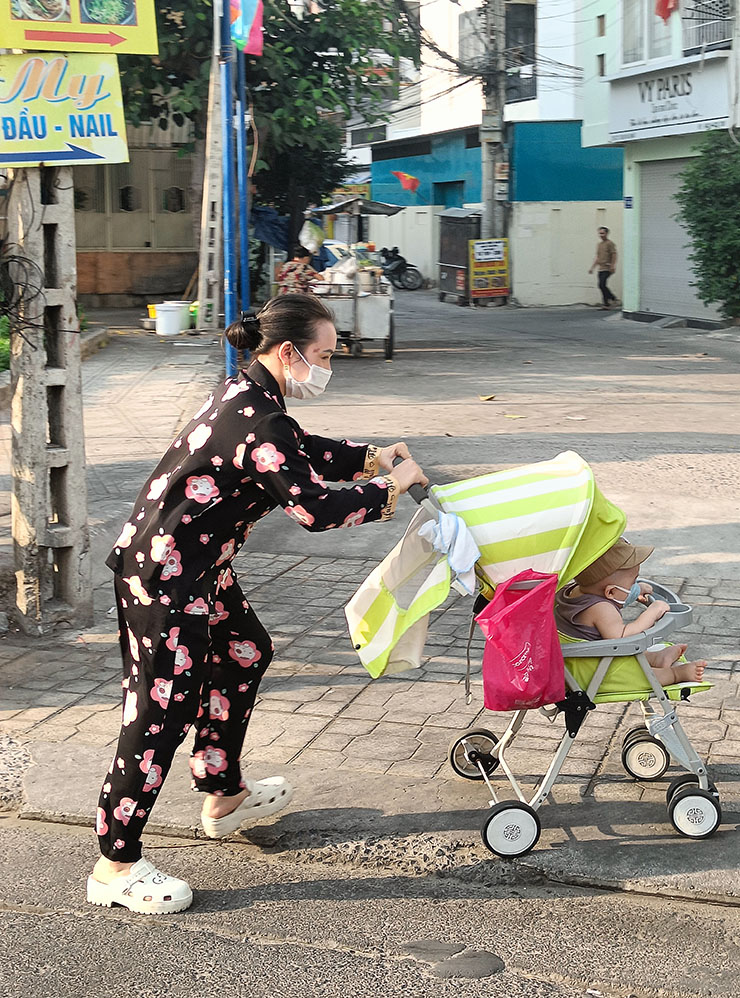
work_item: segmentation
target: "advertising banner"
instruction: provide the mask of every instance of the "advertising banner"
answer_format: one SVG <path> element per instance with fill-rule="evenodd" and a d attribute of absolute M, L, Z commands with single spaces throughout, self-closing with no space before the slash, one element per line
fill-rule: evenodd
<path fill-rule="evenodd" d="M 37 51 L 88 52 L 111 52 L 156 54 L 158 50 L 154 0 L 0 0 L 0 40 L 3 47 Z"/>
<path fill-rule="evenodd" d="M 94 53 L 63 55 L 22 55 L 0 56 L 0 167 L 13 167 L 64 164 L 129 162 L 117 56 Z"/>
<path fill-rule="evenodd" d="M 500 297 L 508 296 L 510 292 L 508 239 L 494 239 L 490 240 L 469 240 L 470 293 L 471 298 Z"/>

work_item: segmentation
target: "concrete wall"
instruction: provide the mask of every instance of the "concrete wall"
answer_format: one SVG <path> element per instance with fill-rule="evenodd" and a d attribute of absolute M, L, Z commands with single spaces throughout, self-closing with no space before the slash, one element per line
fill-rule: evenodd
<path fill-rule="evenodd" d="M 175 252 L 125 251 L 119 252 L 91 251 L 77 253 L 78 296 L 87 305 L 112 307 L 138 304 L 144 300 L 151 301 L 165 297 L 181 297 L 198 263 L 197 252 Z"/>
<path fill-rule="evenodd" d="M 479 202 L 481 198 L 481 150 L 479 145 L 468 146 L 469 136 L 477 142 L 477 128 L 428 136 L 432 151 L 427 155 L 400 156 L 390 159 L 374 159 L 371 170 L 372 194 L 374 199 L 394 204 L 414 206 L 440 203 L 434 194 L 439 192 L 437 185 L 449 183 L 461 184 L 459 203 L 451 206 L 460 207 L 464 204 Z M 404 190 L 392 171 L 405 172 L 420 179 L 420 184 L 416 192 Z"/>
<path fill-rule="evenodd" d="M 623 156 L 621 148 L 583 149 L 580 142 L 580 123 L 574 121 L 515 123 L 511 128 L 511 198 L 517 201 L 616 201 L 622 197 L 622 178 Z"/>
<path fill-rule="evenodd" d="M 582 128 L 582 143 L 584 147 L 608 144 L 609 84 L 606 77 L 618 73 L 620 56 L 621 8 L 620 0 L 597 0 L 583 15 L 577 25 L 578 37 L 577 44 L 579 65 L 583 68 L 583 79 L 581 106 L 583 119 Z M 604 16 L 605 36 L 599 36 L 597 32 L 598 16 Z M 599 55 L 604 56 L 604 76 L 600 75 Z"/>
<path fill-rule="evenodd" d="M 408 208 L 393 217 L 375 216 L 369 217 L 369 226 L 370 238 L 378 248 L 397 245 L 401 253 L 410 262 L 417 266 L 425 278 L 436 283 L 439 252 L 439 213 L 444 209 L 440 206 L 421 206 Z"/>
<path fill-rule="evenodd" d="M 444 59 L 431 52 L 425 52 L 424 57 L 427 64 L 422 67 L 420 78 L 420 120 L 418 134 L 428 134 L 480 124 L 483 99 L 481 84 L 475 79 L 461 84 L 461 79 L 454 70 L 446 72 Z M 453 4 L 448 0 L 427 0 L 420 5 L 422 27 L 443 49 L 456 57 L 459 52 L 459 17 L 462 12 L 472 10 L 480 6 L 479 0 L 461 0 Z"/>
<path fill-rule="evenodd" d="M 598 226 L 605 225 L 610 228 L 610 236 L 617 245 L 619 260 L 616 272 L 609 285 L 618 297 L 622 298 L 622 201 L 581 202 L 552 202 L 513 203 L 510 230 L 513 296 L 523 305 L 562 305 L 582 302 L 592 304 L 601 303 L 596 276 L 587 273 L 594 259 Z"/>

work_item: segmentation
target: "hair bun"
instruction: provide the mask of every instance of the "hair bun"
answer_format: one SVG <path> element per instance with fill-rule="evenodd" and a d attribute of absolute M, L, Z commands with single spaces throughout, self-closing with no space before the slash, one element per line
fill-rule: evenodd
<path fill-rule="evenodd" d="M 254 311 L 250 310 L 241 313 L 240 319 L 230 325 L 226 331 L 227 339 L 234 348 L 238 350 L 248 349 L 252 351 L 258 348 L 262 340 L 262 334 L 260 330 L 260 319 Z"/>

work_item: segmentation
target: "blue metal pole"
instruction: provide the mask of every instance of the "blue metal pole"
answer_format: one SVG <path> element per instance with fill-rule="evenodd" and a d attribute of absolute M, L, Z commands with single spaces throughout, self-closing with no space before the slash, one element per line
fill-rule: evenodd
<path fill-rule="evenodd" d="M 248 223 L 249 192 L 247 131 L 246 57 L 244 51 L 237 49 L 237 100 L 236 104 L 237 134 L 237 169 L 238 203 L 240 238 L 240 272 L 241 310 L 246 311 L 250 306 L 249 239 Z"/>
<path fill-rule="evenodd" d="M 234 47 L 230 36 L 230 21 L 229 0 L 221 0 L 220 19 L 220 72 L 223 146 L 223 233 L 224 263 L 224 305 L 226 326 L 237 319 L 235 232 L 234 151 L 233 134 L 233 68 L 232 60 Z M 226 376 L 233 377 L 237 372 L 237 351 L 226 342 Z"/>

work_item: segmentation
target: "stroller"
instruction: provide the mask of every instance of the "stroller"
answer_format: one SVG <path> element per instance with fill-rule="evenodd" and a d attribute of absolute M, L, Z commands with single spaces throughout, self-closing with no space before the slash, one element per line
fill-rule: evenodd
<path fill-rule="evenodd" d="M 552 724 L 563 715 L 565 730 L 548 770 L 529 798 L 525 795 L 505 756 L 525 722 L 527 709 L 516 710 L 501 738 L 484 728 L 470 729 L 453 740 L 449 752 L 449 763 L 458 777 L 485 782 L 491 796 L 491 807 L 483 822 L 482 839 L 487 848 L 500 857 L 520 857 L 535 847 L 540 835 L 539 809 L 555 784 L 570 750 L 590 712 L 604 702 L 639 702 L 644 720 L 624 737 L 621 759 L 625 770 L 635 780 L 654 781 L 662 778 L 672 760 L 688 772 L 674 778 L 667 790 L 668 817 L 678 833 L 693 839 L 707 838 L 717 830 L 722 818 L 718 792 L 679 722 L 674 704 L 712 686 L 706 682 L 678 683 L 664 688 L 657 682 L 644 652 L 692 620 L 692 610 L 670 590 L 653 582 L 653 596 L 670 604 L 670 611 L 644 633 L 614 640 L 580 641 L 559 635 L 565 662 L 565 699 L 538 708 Z M 627 517 L 598 491 L 590 466 L 575 452 L 566 452 L 549 461 L 447 485 L 432 486 L 429 493 L 415 485 L 411 496 L 435 516 L 437 509 L 462 517 L 482 552 L 475 569 L 480 589 L 473 615 L 487 605 L 497 586 L 526 569 L 558 575 L 558 587 L 562 587 L 608 550 L 622 535 Z M 507 779 L 517 799 L 501 800 L 490 780 L 497 770 Z"/>

